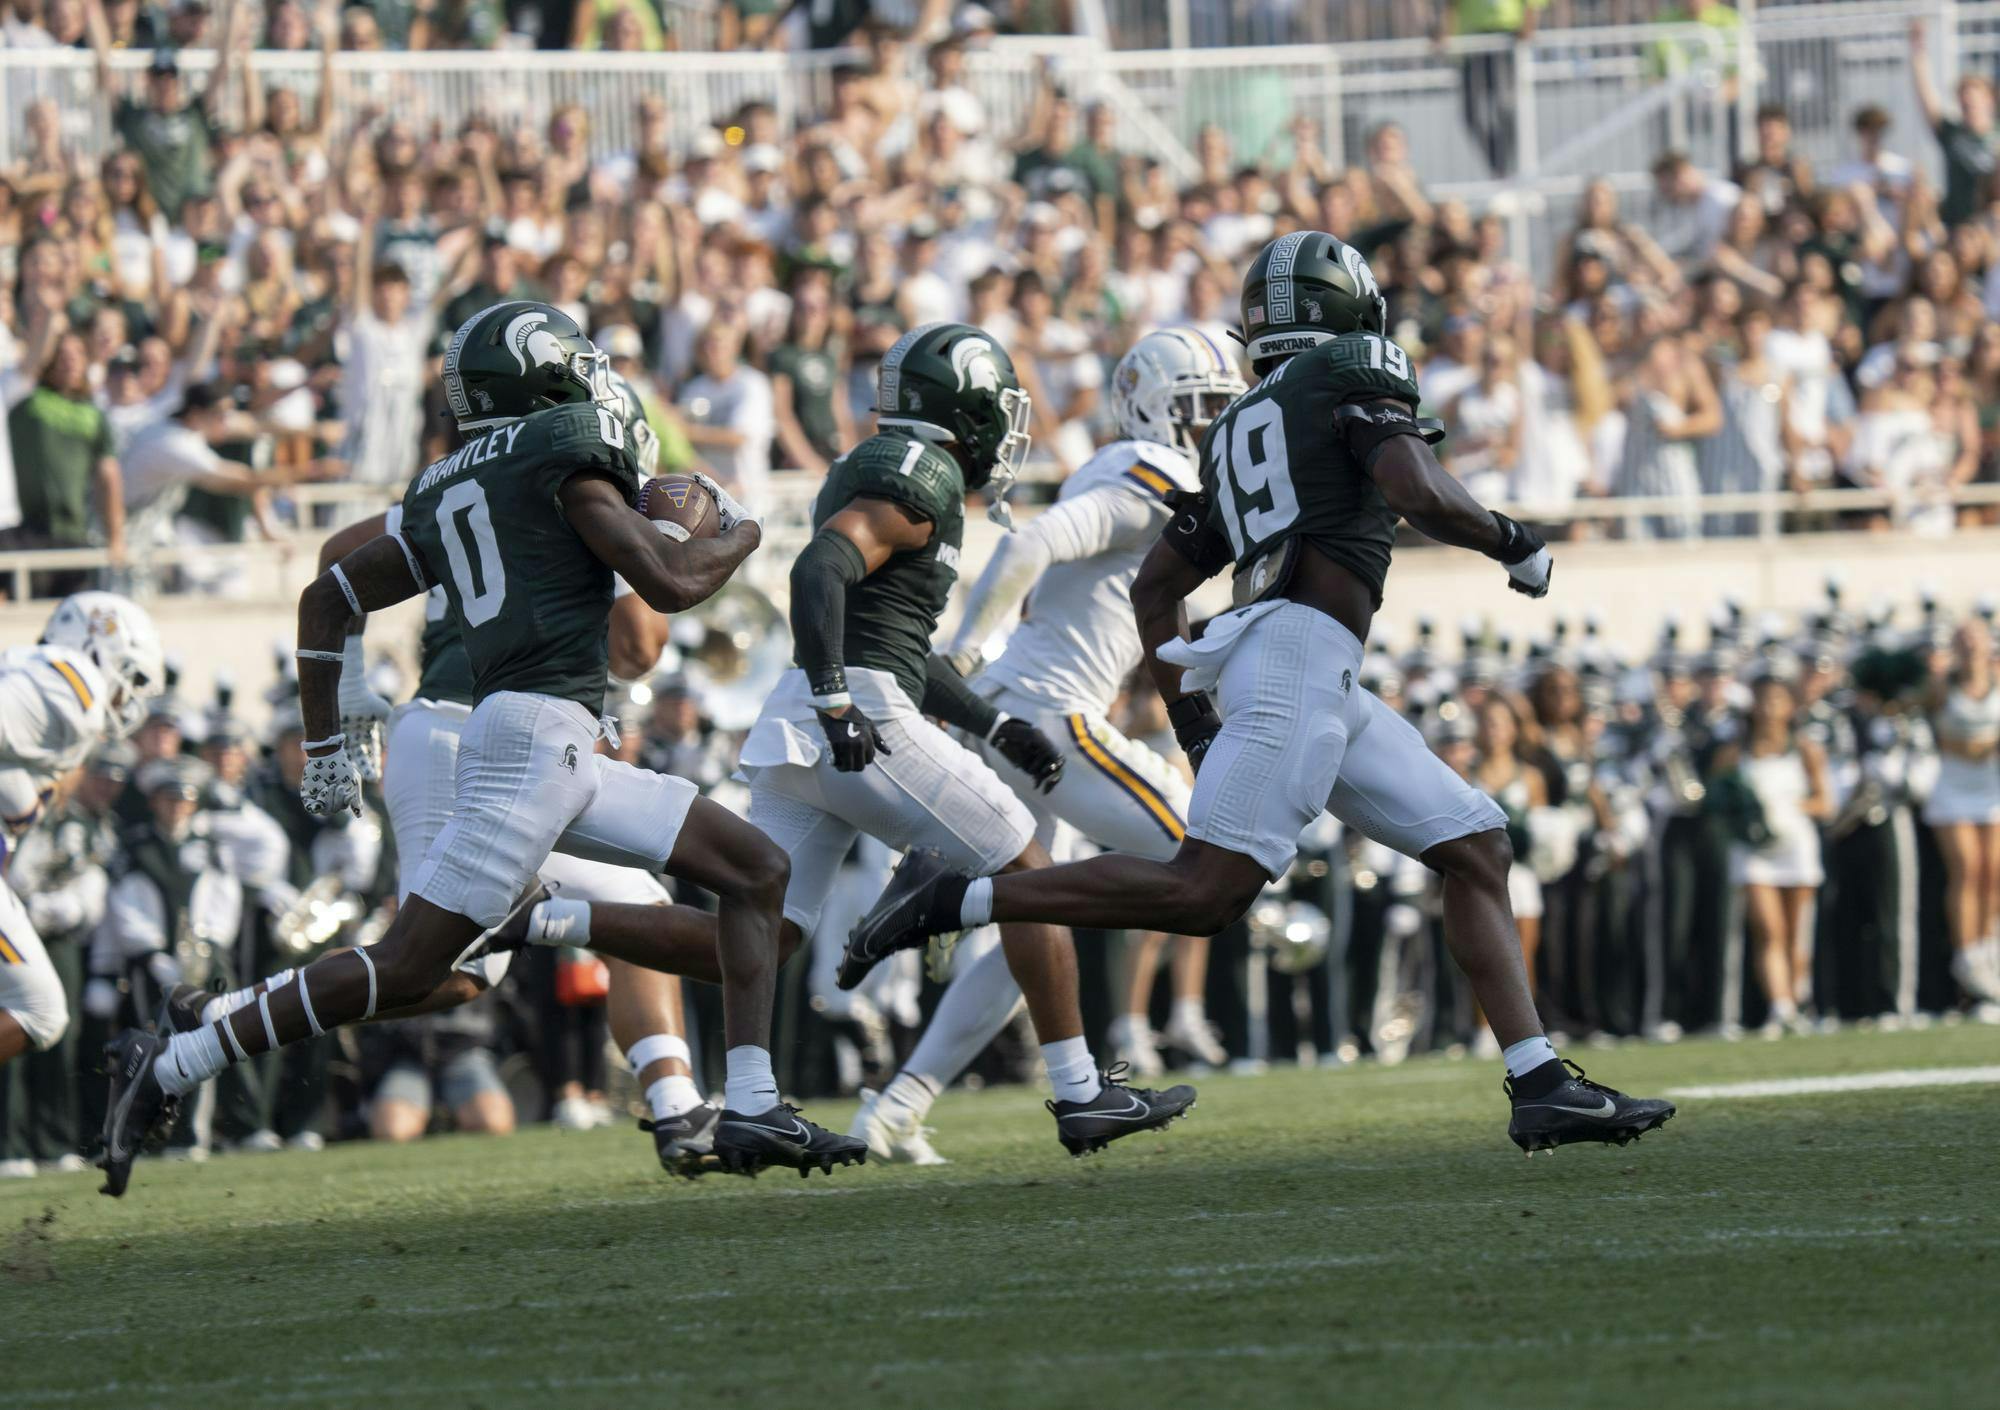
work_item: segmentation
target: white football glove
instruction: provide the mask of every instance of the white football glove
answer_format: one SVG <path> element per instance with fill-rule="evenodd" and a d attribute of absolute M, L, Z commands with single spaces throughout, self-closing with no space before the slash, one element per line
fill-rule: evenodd
<path fill-rule="evenodd" d="M 346 637 L 338 695 L 341 729 L 349 744 L 358 776 L 365 781 L 380 781 L 383 756 L 381 724 L 393 708 L 389 702 L 374 692 L 368 683 L 363 637 L 358 634 Z"/>
<path fill-rule="evenodd" d="M 1510 586 L 1532 598 L 1541 598 L 1548 593 L 1552 572 L 1553 562 L 1551 552 L 1544 546 L 1536 549 L 1532 555 L 1523 561 L 1505 566 L 1510 579 Z"/>
<path fill-rule="evenodd" d="M 720 530 L 726 533 L 742 522 L 760 522 L 758 517 L 739 502 L 708 475 L 699 471 L 693 471 L 690 476 L 712 496 L 718 508 Z"/>
<path fill-rule="evenodd" d="M 362 813 L 360 781 L 344 742 L 331 753 L 321 756 L 307 756 L 300 786 L 301 801 L 309 815 L 329 818 L 345 808 L 358 818 Z"/>

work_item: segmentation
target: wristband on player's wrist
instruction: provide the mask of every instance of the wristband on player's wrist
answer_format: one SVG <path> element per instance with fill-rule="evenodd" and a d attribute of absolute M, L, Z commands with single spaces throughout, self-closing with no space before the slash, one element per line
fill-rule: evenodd
<path fill-rule="evenodd" d="M 1167 711 L 1169 721 L 1179 739 L 1187 732 L 1220 724 L 1220 718 L 1206 692 L 1196 692 L 1181 697 L 1168 704 Z"/>
<path fill-rule="evenodd" d="M 845 708 L 852 703 L 843 667 L 835 665 L 811 676 L 809 681 L 812 702 L 817 709 L 828 711 Z"/>
<path fill-rule="evenodd" d="M 1501 542 L 1485 554 L 1505 567 L 1523 562 L 1544 546 L 1539 537 L 1509 516 L 1497 511 L 1489 511 L 1501 534 Z"/>

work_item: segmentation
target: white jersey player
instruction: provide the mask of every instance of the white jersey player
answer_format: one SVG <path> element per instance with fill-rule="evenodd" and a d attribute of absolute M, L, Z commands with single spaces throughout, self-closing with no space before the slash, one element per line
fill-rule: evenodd
<path fill-rule="evenodd" d="M 127 737 L 145 716 L 147 700 L 163 688 L 165 673 L 162 649 L 152 619 L 134 603 L 115 594 L 94 591 L 75 594 L 59 603 L 38 645 L 0 652 L 0 820 L 4 820 L 0 861 L 35 824 L 53 799 L 68 788 L 77 770 L 102 742 Z M 30 1049 L 45 1050 L 60 1040 L 68 1025 L 68 1008 L 61 983 L 19 898 L 0 881 L 0 1064 Z"/>
<path fill-rule="evenodd" d="M 1032 721 L 1071 756 L 1059 786 L 1046 794 L 988 744 L 973 745 L 1035 816 L 1038 842 L 1051 848 L 1061 822 L 1101 848 L 1164 860 L 1175 854 L 1184 835 L 1189 786 L 1175 767 L 1147 746 L 1122 735 L 1106 716 L 1143 655 L 1129 595 L 1141 562 L 1168 522 L 1178 497 L 1199 491 L 1194 449 L 1209 421 L 1247 388 L 1231 359 L 1199 330 L 1178 328 L 1149 333 L 1125 353 L 1112 377 L 1113 410 L 1124 438 L 1106 445 L 1064 483 L 1055 504 L 1003 540 L 974 587 L 946 657 L 968 677 L 978 670 L 983 648 L 1026 610 L 1026 617 L 972 685 L 1003 714 Z M 925 1036 L 899 1075 L 861 1109 L 851 1130 L 885 1158 L 936 1161 L 919 1125 L 932 1100 L 1008 1023 L 1019 997 L 998 947 L 965 957 Z"/>

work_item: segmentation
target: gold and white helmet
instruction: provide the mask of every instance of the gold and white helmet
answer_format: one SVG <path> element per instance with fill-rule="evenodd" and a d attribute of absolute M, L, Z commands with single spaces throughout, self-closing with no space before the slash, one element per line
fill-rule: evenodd
<path fill-rule="evenodd" d="M 1151 332 L 1138 340 L 1119 362 L 1111 378 L 1113 415 L 1122 433 L 1130 439 L 1153 442 L 1195 452 L 1203 432 L 1223 409 L 1248 389 L 1232 357 L 1202 332 L 1192 327 L 1174 327 Z"/>
<path fill-rule="evenodd" d="M 109 739 L 128 737 L 146 717 L 148 701 L 164 689 L 166 670 L 159 634 L 148 612 L 126 597 L 105 591 L 86 591 L 71 595 L 58 604 L 42 635 L 41 644 L 58 646 L 80 653 L 94 664 L 108 688 Z"/>

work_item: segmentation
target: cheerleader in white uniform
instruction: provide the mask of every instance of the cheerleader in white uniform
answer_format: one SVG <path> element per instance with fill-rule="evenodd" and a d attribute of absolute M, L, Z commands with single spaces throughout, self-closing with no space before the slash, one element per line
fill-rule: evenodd
<path fill-rule="evenodd" d="M 1767 837 L 1761 845 L 1736 848 L 1734 869 L 1744 892 L 1745 909 L 1755 953 L 1755 969 L 1771 1009 L 1767 1029 L 1773 1033 L 1800 1024 L 1800 1006 L 1810 1001 L 1814 899 L 1823 879 L 1819 822 L 1832 814 L 1832 797 L 1824 752 L 1816 743 L 1794 732 L 1797 698 L 1789 681 L 1773 673 L 1756 680 L 1747 730 L 1736 765 L 1760 804 Z"/>
<path fill-rule="evenodd" d="M 1949 669 L 1934 678 L 1929 708 L 1939 751 L 1937 781 L 1924 807 L 1924 820 L 1934 831 L 1946 869 L 1946 910 L 1953 947 L 1952 973 L 1962 988 L 1975 1000 L 2000 1001 L 2000 853 L 2000 735 L 2000 691 L 1996 686 L 1991 635 L 1985 622 L 1974 619 L 1961 624 L 1954 636 Z"/>

